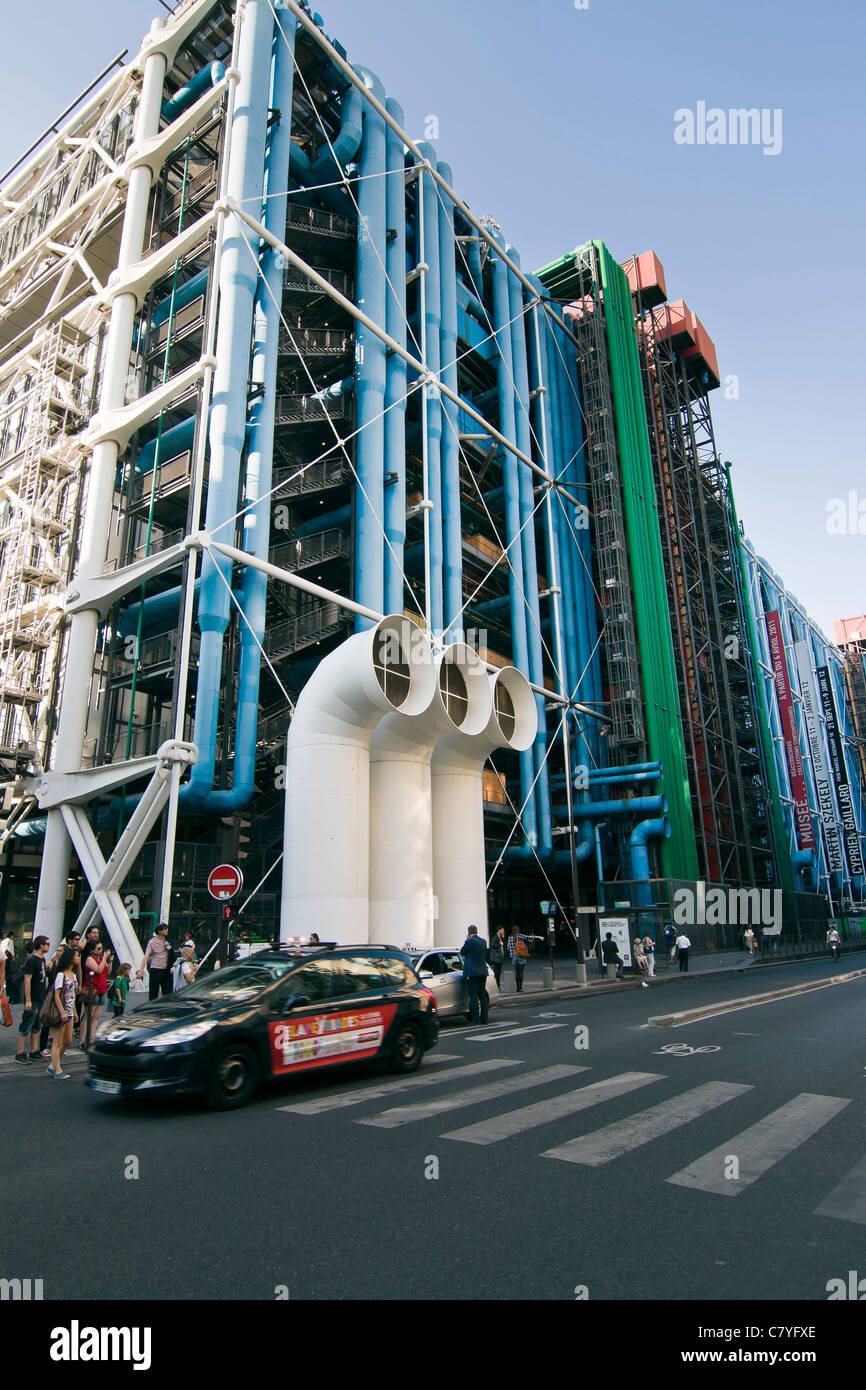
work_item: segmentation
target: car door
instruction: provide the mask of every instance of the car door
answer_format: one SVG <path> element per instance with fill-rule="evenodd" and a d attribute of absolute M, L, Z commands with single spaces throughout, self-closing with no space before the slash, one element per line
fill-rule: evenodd
<path fill-rule="evenodd" d="M 289 974 L 275 995 L 268 1023 L 269 1047 L 272 1074 L 277 1076 L 296 1071 L 374 1057 L 380 1049 L 397 1007 L 383 1001 L 381 975 L 371 959 L 357 960 L 329 955 L 307 962 Z"/>
<path fill-rule="evenodd" d="M 440 955 L 444 972 L 442 977 L 443 989 L 449 1000 L 449 1012 L 459 1015 L 469 1011 L 469 1002 L 468 985 L 463 976 L 464 962 L 458 951 L 441 951 Z"/>

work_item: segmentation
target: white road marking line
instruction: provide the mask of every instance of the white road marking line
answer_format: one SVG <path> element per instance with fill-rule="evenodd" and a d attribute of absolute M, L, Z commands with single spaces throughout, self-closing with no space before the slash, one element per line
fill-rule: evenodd
<path fill-rule="evenodd" d="M 480 1145 L 492 1144 L 538 1126 L 576 1113 L 663 1078 L 659 1073 L 627 1072 L 580 1088 L 562 1095 L 444 1134 L 442 1138 Z"/>
<path fill-rule="evenodd" d="M 728 1196 L 736 1196 L 813 1135 L 851 1102 L 847 1100 L 809 1093 L 801 1093 L 789 1102 L 727 1142 L 665 1180 L 672 1184 Z M 726 1161 L 732 1155 L 739 1162 L 739 1178 L 724 1177 Z"/>
<path fill-rule="evenodd" d="M 493 1082 L 449 1095 L 430 1102 L 426 1102 L 389 1109 L 376 1116 L 355 1121 L 355 1123 L 384 1128 L 390 1128 L 434 1117 L 439 1114 L 458 1109 L 573 1076 L 584 1069 L 568 1065 L 556 1065 Z"/>
<path fill-rule="evenodd" d="M 595 1167 L 600 1166 L 679 1127 L 752 1089 L 751 1085 L 717 1082 L 705 1084 L 683 1094 L 584 1136 L 579 1137 L 546 1152 L 544 1156 Z"/>
<path fill-rule="evenodd" d="M 864 1157 L 844 1176 L 842 1180 L 815 1210 L 814 1215 L 828 1216 L 860 1224 L 866 1226 L 866 1157 Z"/>
<path fill-rule="evenodd" d="M 442 1071 L 438 1070 L 432 1075 L 425 1075 L 427 1068 L 434 1062 L 442 1063 L 461 1059 L 456 1056 L 441 1055 L 425 1062 L 421 1073 L 361 1088 L 327 1094 L 316 1098 L 280 1105 L 277 1110 L 306 1115 L 312 1115 L 360 1104 L 365 1101 L 389 1096 L 399 1091 L 440 1084 L 452 1077 L 460 1077 L 509 1068 L 522 1064 L 510 1059 L 491 1059 Z"/>
<path fill-rule="evenodd" d="M 505 1038 L 526 1036 L 530 1034 L 564 1027 L 567 1025 L 552 1023 L 524 1026 L 519 1025 L 507 1031 L 498 1031 L 494 1034 L 484 1031 L 470 1036 L 468 1040 L 477 1041 L 498 1041 Z"/>

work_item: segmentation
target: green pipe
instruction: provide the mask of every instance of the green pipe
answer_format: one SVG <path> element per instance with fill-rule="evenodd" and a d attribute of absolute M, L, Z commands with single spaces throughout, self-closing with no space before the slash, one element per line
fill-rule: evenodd
<path fill-rule="evenodd" d="M 623 504 L 633 581 L 635 615 L 644 687 L 648 743 L 651 758 L 664 765 L 664 789 L 669 801 L 673 835 L 660 846 L 662 876 L 695 880 L 698 875 L 698 861 L 664 570 L 655 491 L 635 329 L 627 276 L 602 242 L 595 243 L 610 358 L 611 382 L 623 487 Z"/>

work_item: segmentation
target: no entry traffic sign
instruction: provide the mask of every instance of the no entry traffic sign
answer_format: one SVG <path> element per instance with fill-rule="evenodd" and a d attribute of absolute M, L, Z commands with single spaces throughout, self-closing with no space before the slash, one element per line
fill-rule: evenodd
<path fill-rule="evenodd" d="M 239 892 L 243 884 L 243 877 L 240 869 L 232 865 L 224 864 L 218 866 L 210 872 L 207 882 L 208 893 L 216 900 L 229 900 Z"/>

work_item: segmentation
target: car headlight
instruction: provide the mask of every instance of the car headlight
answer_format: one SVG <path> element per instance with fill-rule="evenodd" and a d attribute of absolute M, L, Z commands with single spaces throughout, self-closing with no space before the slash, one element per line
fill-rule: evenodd
<path fill-rule="evenodd" d="M 199 1020 L 188 1024 L 182 1025 L 167 1032 L 155 1036 L 142 1042 L 141 1046 L 145 1048 L 159 1048 L 184 1044 L 201 1037 L 217 1025 L 217 1020 Z"/>

